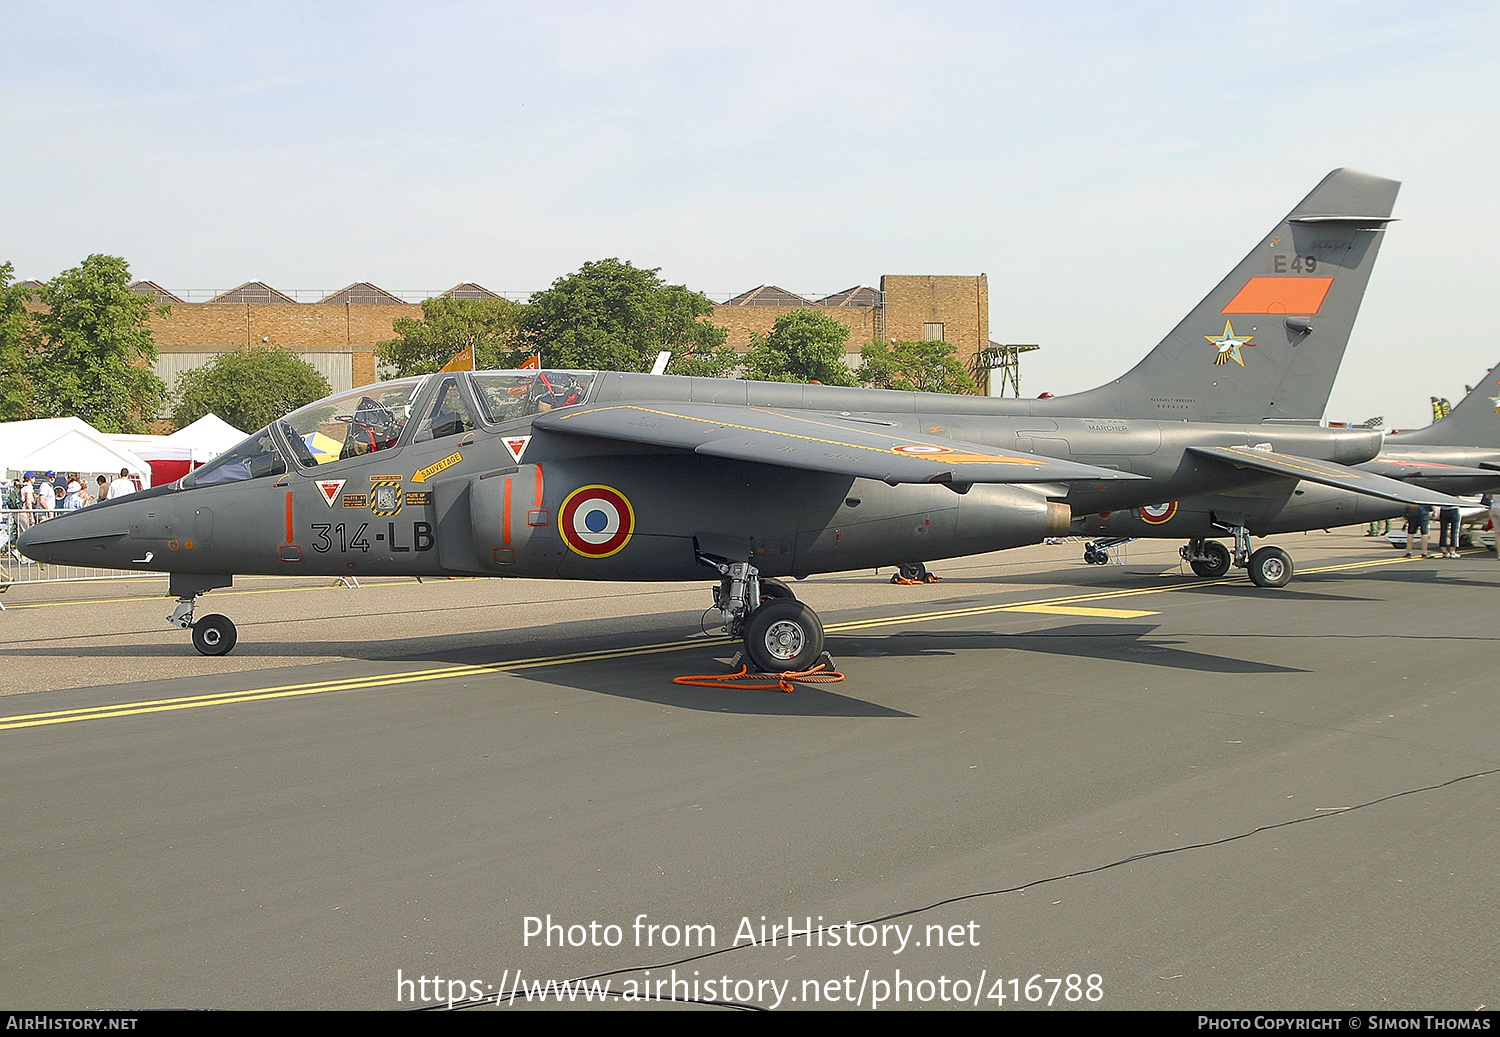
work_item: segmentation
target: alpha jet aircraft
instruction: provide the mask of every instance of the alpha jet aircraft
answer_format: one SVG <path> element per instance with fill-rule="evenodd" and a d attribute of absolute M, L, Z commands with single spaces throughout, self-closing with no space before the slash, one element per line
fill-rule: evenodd
<path fill-rule="evenodd" d="M 1073 532 L 1097 537 L 1085 546 L 1085 560 L 1095 565 L 1108 561 L 1108 550 L 1136 538 L 1189 538 L 1181 553 L 1198 576 L 1221 577 L 1234 565 L 1248 567 L 1248 537 L 1320 529 L 1399 517 L 1407 507 L 1404 503 L 1303 480 L 1301 471 L 1289 469 L 1282 478 L 1270 478 L 1228 493 L 1154 504 L 1112 513 L 1074 518 Z M 1500 490 L 1500 369 L 1498 365 L 1445 417 L 1422 429 L 1389 434 L 1378 457 L 1354 466 L 1356 470 L 1448 494 L 1474 494 Z M 1233 550 L 1213 537 L 1231 535 Z M 1251 567 L 1251 579 L 1262 584 L 1264 575 Z"/>
<path fill-rule="evenodd" d="M 1373 456 L 1380 435 L 1362 431 L 1222 425 L 1056 419 L 1061 433 L 1077 454 L 1102 455 L 1126 439 L 1139 447 L 1137 473 L 1039 455 L 1011 419 L 988 412 L 988 399 L 817 386 L 613 373 L 501 371 L 434 375 L 361 388 L 294 411 L 181 481 L 50 519 L 23 533 L 19 548 L 37 561 L 167 572 L 179 604 L 170 621 L 192 630 L 194 646 L 206 655 L 227 653 L 237 638 L 232 621 L 217 614 L 193 621 L 196 596 L 231 583 L 233 573 L 304 575 L 486 575 L 631 581 L 717 578 L 715 602 L 728 634 L 743 638 L 751 663 L 765 671 L 804 669 L 823 652 L 822 623 L 775 578 L 925 561 L 1033 543 L 1066 532 L 1073 508 L 1096 512 L 1241 485 L 1247 478 L 1231 461 L 1264 443 L 1335 480 L 1362 480 L 1367 492 L 1410 498 L 1410 487 L 1345 467 Z M 915 431 L 911 427 L 964 427 L 980 442 Z M 546 407 L 560 385 L 566 405 Z"/>
<path fill-rule="evenodd" d="M 169 621 L 190 629 L 199 652 L 223 655 L 236 641 L 234 624 L 219 614 L 193 620 L 197 596 L 232 584 L 232 574 L 371 575 L 485 575 L 633 581 L 711 579 L 723 628 L 764 672 L 803 669 L 823 652 L 822 623 L 777 577 L 928 561 L 1037 542 L 1066 531 L 1072 517 L 1250 485 L 1288 464 L 1314 470 L 1322 480 L 1386 498 L 1444 503 L 1450 498 L 1349 468 L 1377 454 L 1379 432 L 1324 429 L 1262 419 L 1304 419 L 1324 380 L 1330 386 L 1395 194 L 1393 182 L 1339 170 L 1326 180 L 1133 371 L 1096 391 L 1053 400 L 1027 401 L 792 384 L 576 371 L 447 373 L 365 387 L 296 410 L 179 482 L 50 519 L 23 534 L 19 547 L 38 561 L 169 572 L 178 604 Z"/>
<path fill-rule="evenodd" d="M 1361 469 L 1453 494 L 1489 493 L 1500 487 L 1500 365 L 1495 366 L 1446 416 L 1421 429 L 1389 433 L 1378 457 L 1360 465 Z"/>

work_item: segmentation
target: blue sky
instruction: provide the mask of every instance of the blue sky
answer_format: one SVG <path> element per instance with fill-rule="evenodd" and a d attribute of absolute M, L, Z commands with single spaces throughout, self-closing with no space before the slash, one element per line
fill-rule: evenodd
<path fill-rule="evenodd" d="M 46 279 L 97 251 L 126 257 L 135 275 L 195 295 L 255 280 L 311 294 L 366 280 L 399 292 L 438 291 L 469 279 L 503 292 L 535 291 L 593 259 L 618 256 L 718 298 L 768 282 L 815 297 L 894 273 L 989 274 L 992 338 L 1043 346 L 1023 361 L 1023 393 L 1080 391 L 1128 369 L 1329 170 L 1345 165 L 1404 181 L 1395 215 L 1328 412 L 1331 418 L 1425 425 L 1430 394 L 1456 398 L 1500 359 L 1483 306 L 1497 269 L 1500 4 L 1463 2 L 1057 3 L 718 2 L 392 3 L 0 3 L 0 177 L 8 202 L 0 216 L 0 254 L 22 278 Z"/>

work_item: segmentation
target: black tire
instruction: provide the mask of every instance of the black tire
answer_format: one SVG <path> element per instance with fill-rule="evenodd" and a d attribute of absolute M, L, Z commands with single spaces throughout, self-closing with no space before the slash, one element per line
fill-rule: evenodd
<path fill-rule="evenodd" d="M 900 563 L 898 567 L 898 575 L 907 580 L 918 582 L 926 582 L 929 573 L 924 563 L 918 562 Z"/>
<path fill-rule="evenodd" d="M 237 633 L 235 625 L 225 615 L 211 614 L 196 621 L 191 628 L 193 645 L 200 654 L 207 656 L 218 656 L 227 654 L 237 643 Z"/>
<path fill-rule="evenodd" d="M 782 581 L 771 578 L 761 578 L 760 583 L 760 591 L 762 602 L 775 599 L 798 600 L 790 587 Z"/>
<path fill-rule="evenodd" d="M 745 624 L 744 642 L 748 658 L 757 672 L 772 673 L 808 670 L 824 651 L 824 632 L 820 619 L 808 606 L 795 600 L 773 598 L 751 613 Z"/>
<path fill-rule="evenodd" d="M 1253 583 L 1260 587 L 1277 588 L 1286 586 L 1292 578 L 1293 574 L 1292 562 L 1288 554 L 1280 548 L 1267 546 L 1258 550 L 1251 555 L 1248 564 L 1249 575 Z"/>
<path fill-rule="evenodd" d="M 1232 560 L 1230 550 L 1218 540 L 1206 540 L 1201 543 L 1201 550 L 1207 557 L 1190 561 L 1190 567 L 1200 577 L 1215 578 L 1224 576 L 1231 569 Z"/>

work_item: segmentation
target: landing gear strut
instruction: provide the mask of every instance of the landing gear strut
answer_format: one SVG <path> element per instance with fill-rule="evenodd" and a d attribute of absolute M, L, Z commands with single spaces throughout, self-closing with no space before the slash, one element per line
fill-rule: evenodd
<path fill-rule="evenodd" d="M 714 591 L 714 604 L 728 636 L 742 638 L 748 662 L 760 672 L 773 673 L 804 671 L 812 667 L 824 652 L 824 630 L 816 613 L 795 597 L 786 585 L 772 579 L 762 579 L 754 566 L 744 562 L 730 562 L 700 554 L 701 560 L 719 570 L 722 579 Z"/>
<path fill-rule="evenodd" d="M 224 615 L 211 614 L 195 621 L 194 612 L 197 597 L 211 589 L 230 586 L 233 577 L 172 575 L 169 582 L 169 592 L 178 596 L 176 608 L 168 618 L 169 623 L 191 631 L 193 644 L 198 652 L 206 656 L 226 655 L 237 643 L 237 632 L 234 623 Z"/>
<path fill-rule="evenodd" d="M 1180 549 L 1180 554 L 1199 576 L 1213 578 L 1225 575 L 1232 566 L 1247 569 L 1251 581 L 1259 587 L 1278 588 L 1286 586 L 1292 579 L 1294 568 L 1290 556 L 1279 547 L 1265 546 L 1251 553 L 1249 529 L 1241 525 L 1230 525 L 1214 522 L 1217 526 L 1234 537 L 1234 546 L 1232 551 L 1217 540 L 1195 539 Z"/>

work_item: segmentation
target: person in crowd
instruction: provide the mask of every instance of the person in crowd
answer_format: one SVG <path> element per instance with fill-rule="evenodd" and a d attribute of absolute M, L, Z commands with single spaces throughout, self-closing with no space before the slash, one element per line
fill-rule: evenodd
<path fill-rule="evenodd" d="M 56 490 L 54 484 L 55 473 L 49 472 L 39 480 L 38 489 L 38 499 L 37 506 L 39 510 L 49 512 L 55 509 L 56 503 Z M 42 519 L 47 516 L 37 516 Z"/>
<path fill-rule="evenodd" d="M 135 492 L 136 487 L 131 479 L 128 468 L 122 468 L 118 477 L 109 484 L 106 498 L 113 500 Z"/>

